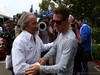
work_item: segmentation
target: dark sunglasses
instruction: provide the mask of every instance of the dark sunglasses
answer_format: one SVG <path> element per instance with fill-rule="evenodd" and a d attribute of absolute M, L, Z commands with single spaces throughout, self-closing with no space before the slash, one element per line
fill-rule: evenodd
<path fill-rule="evenodd" d="M 55 24 L 61 24 L 63 22 L 59 20 L 53 20 L 52 23 Z"/>

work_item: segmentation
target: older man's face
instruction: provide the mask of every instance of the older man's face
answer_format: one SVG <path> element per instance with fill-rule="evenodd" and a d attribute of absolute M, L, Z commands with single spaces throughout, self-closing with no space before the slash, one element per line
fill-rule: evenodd
<path fill-rule="evenodd" d="M 29 17 L 29 21 L 28 30 L 31 34 L 35 35 L 37 32 L 38 25 L 37 24 L 37 18 L 35 16 L 31 15 Z"/>

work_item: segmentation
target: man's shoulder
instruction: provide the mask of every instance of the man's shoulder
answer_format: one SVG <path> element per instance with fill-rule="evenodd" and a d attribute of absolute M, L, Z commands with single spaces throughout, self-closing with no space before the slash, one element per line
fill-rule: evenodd
<path fill-rule="evenodd" d="M 69 36 L 68 34 L 69 40 L 75 40 L 76 38 L 76 37 L 75 33 L 71 30 L 69 30 Z"/>
<path fill-rule="evenodd" d="M 83 28 L 92 28 L 87 24 L 83 24 L 82 27 Z"/>
<path fill-rule="evenodd" d="M 15 38 L 14 42 L 16 43 L 20 43 L 25 41 L 25 37 L 21 34 L 20 34 Z"/>
<path fill-rule="evenodd" d="M 89 25 L 85 24 L 84 23 L 80 29 L 80 31 L 84 32 L 89 31 L 91 31 L 91 27 Z"/>
<path fill-rule="evenodd" d="M 69 43 L 73 43 L 77 42 L 76 36 L 74 32 L 72 30 L 68 30 L 70 31 L 68 36 L 67 37 L 69 38 L 66 40 L 71 42 Z"/>

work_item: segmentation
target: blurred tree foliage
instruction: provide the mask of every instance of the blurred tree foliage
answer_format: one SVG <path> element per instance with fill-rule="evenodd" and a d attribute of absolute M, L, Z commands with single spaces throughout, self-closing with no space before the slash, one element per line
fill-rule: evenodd
<path fill-rule="evenodd" d="M 94 58 L 94 60 L 100 60 L 100 45 L 98 44 L 92 44 L 93 47 L 92 54 Z"/>
<path fill-rule="evenodd" d="M 97 2 L 98 4 L 98 1 L 100 2 L 99 0 L 54 0 L 57 4 L 58 3 L 62 4 L 62 3 L 66 5 L 67 7 L 68 5 L 70 9 L 72 14 L 75 16 L 79 16 L 80 15 L 86 17 L 87 17 L 91 16 L 94 8 L 95 8 L 96 4 Z M 42 0 L 42 3 L 38 6 L 40 6 L 40 11 L 43 12 L 47 10 L 48 6 L 49 5 L 51 0 Z"/>
<path fill-rule="evenodd" d="M 46 12 L 49 4 L 50 4 L 50 0 L 42 0 L 42 2 L 43 3 L 39 4 L 40 10 L 41 13 L 45 12 L 45 10 Z"/>
<path fill-rule="evenodd" d="M 100 28 L 99 27 L 95 27 L 92 29 L 93 35 L 93 40 L 96 42 L 94 43 L 100 44 Z"/>
<path fill-rule="evenodd" d="M 72 7 L 70 7 L 72 14 L 77 17 L 77 16 L 81 15 L 79 16 L 90 17 L 92 14 L 93 10 L 95 6 L 95 0 L 66 0 L 62 1 L 67 5 L 70 4 L 68 5 L 73 4 Z"/>

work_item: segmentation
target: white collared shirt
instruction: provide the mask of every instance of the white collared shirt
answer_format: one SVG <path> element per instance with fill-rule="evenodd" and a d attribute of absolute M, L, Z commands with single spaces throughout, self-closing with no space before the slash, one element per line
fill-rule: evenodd
<path fill-rule="evenodd" d="M 56 64 L 55 65 L 47 66 L 42 66 L 41 64 L 40 68 L 40 72 L 41 71 L 48 73 L 57 73 L 57 75 L 72 75 L 73 73 L 74 58 L 77 50 L 77 44 L 76 37 L 73 31 L 71 30 L 69 30 L 64 33 L 60 33 L 60 34 L 55 42 L 55 44 L 54 45 L 44 57 L 46 59 L 47 59 L 51 56 L 55 55 L 56 57 Z"/>
<path fill-rule="evenodd" d="M 42 41 L 37 34 L 35 37 L 36 41 L 36 43 L 34 42 L 33 37 L 30 33 L 26 31 L 22 31 L 19 35 L 18 38 L 17 36 L 13 43 L 12 50 L 12 61 L 15 75 L 24 75 L 26 69 L 27 69 L 33 65 L 37 64 L 38 61 L 40 57 L 41 53 L 41 51 L 44 51 L 49 49 L 54 44 L 52 43 L 46 44 L 44 45 Z"/>

